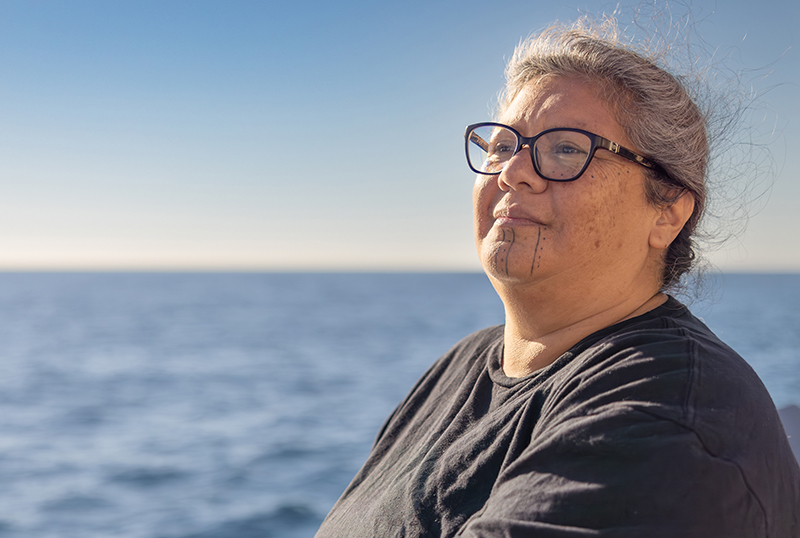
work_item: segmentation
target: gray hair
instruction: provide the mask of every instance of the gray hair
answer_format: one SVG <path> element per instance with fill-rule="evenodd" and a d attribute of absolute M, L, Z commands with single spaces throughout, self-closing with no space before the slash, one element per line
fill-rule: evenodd
<path fill-rule="evenodd" d="M 694 212 L 665 253 L 661 277 L 662 289 L 673 287 L 693 266 L 696 256 L 695 233 L 706 204 L 706 179 L 708 168 L 709 144 L 707 132 L 707 115 L 702 112 L 679 79 L 657 65 L 656 59 L 635 51 L 628 45 L 622 43 L 613 20 L 607 19 L 600 25 L 586 19 L 569 26 L 553 26 L 521 43 L 506 67 L 506 85 L 499 102 L 500 113 L 506 109 L 523 88 L 532 81 L 549 76 L 583 77 L 597 84 L 610 109 L 637 149 L 660 165 L 662 171 L 648 170 L 646 174 L 646 194 L 651 203 L 659 207 L 671 205 L 683 192 L 690 192 L 694 198 Z"/>

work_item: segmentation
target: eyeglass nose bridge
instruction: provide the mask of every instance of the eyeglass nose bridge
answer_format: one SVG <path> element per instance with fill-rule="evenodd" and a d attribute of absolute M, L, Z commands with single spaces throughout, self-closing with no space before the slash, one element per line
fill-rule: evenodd
<path fill-rule="evenodd" d="M 500 173 L 506 170 L 513 159 L 522 152 L 524 147 L 528 146 L 530 150 L 528 153 L 533 161 L 533 154 L 531 145 L 522 143 L 518 143 L 514 152 L 507 160 L 503 161 L 502 166 L 501 164 Z M 535 169 L 535 163 L 534 166 Z"/>
<path fill-rule="evenodd" d="M 518 136 L 519 143 L 518 143 L 513 155 L 504 162 L 500 171 L 501 173 L 506 170 L 513 159 L 522 152 L 524 148 L 528 148 L 527 154 L 530 159 L 530 162 L 533 169 L 534 173 L 543 179 L 548 180 L 541 175 L 535 158 L 534 151 L 535 142 L 538 137 L 533 137 L 527 138 Z"/>
<path fill-rule="evenodd" d="M 528 149 L 528 154 L 535 172 L 538 174 L 538 165 L 537 167 L 534 151 L 535 142 L 538 137 L 524 137 L 518 136 L 518 141 L 517 148 L 512 158 L 518 155 L 526 146 Z M 511 160 L 510 159 L 506 162 L 506 167 Z"/>

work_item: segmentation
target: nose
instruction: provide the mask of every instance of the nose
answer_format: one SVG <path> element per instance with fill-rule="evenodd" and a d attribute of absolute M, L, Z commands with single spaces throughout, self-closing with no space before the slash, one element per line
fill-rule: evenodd
<path fill-rule="evenodd" d="M 536 173 L 533 163 L 533 156 L 528 145 L 523 145 L 519 150 L 507 163 L 497 178 L 499 188 L 504 191 L 516 190 L 514 191 L 527 190 L 536 193 L 544 192 L 550 182 L 543 178 Z"/>

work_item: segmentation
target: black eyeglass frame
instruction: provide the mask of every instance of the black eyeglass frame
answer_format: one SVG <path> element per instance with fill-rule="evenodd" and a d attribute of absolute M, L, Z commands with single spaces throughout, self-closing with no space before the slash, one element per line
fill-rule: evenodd
<path fill-rule="evenodd" d="M 532 137 L 525 137 L 513 128 L 505 124 L 494 122 L 482 122 L 467 126 L 465 132 L 465 148 L 468 165 L 473 172 L 484 175 L 499 175 L 505 167 L 496 172 L 489 172 L 478 170 L 472 165 L 469 156 L 469 143 L 474 143 L 486 151 L 488 148 L 484 147 L 476 141 L 471 140 L 470 134 L 476 129 L 482 127 L 498 127 L 510 130 L 516 137 L 516 145 L 512 157 L 516 155 L 524 145 L 528 146 L 532 163 L 537 174 L 548 181 L 568 182 L 576 180 L 585 172 L 592 160 L 597 149 L 602 148 L 649 169 L 663 172 L 662 168 L 655 162 L 624 147 L 617 143 L 590 132 L 575 128 L 554 128 L 543 131 Z M 577 174 L 568 179 L 547 177 L 539 169 L 533 151 L 536 141 L 545 134 L 557 131 L 568 131 L 580 133 L 585 135 L 591 140 L 591 146 L 585 163 Z"/>

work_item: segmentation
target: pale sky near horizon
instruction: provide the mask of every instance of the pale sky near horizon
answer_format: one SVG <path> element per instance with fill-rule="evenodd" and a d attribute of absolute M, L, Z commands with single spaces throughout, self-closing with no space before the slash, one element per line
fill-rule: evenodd
<path fill-rule="evenodd" d="M 392 2 L 304 2 L 301 9 L 284 2 L 139 1 L 135 2 L 4 0 L 0 10 L 0 270 L 52 269 L 433 270 L 480 270 L 472 241 L 471 190 L 473 179 L 463 158 L 463 128 L 470 123 L 490 119 L 492 103 L 503 82 L 503 64 L 521 38 L 555 21 L 614 11 L 615 2 L 505 2 L 497 5 L 469 0 Z M 764 162 L 757 167 L 755 181 L 774 181 L 771 190 L 751 205 L 748 230 L 709 257 L 719 268 L 730 271 L 800 271 L 799 214 L 800 199 L 800 4 L 783 0 L 672 2 L 676 19 L 690 6 L 695 30 L 723 72 L 744 70 L 738 80 L 762 94 L 748 117 L 753 148 L 770 141 L 775 173 Z M 623 13 L 654 2 L 621 3 Z"/>

